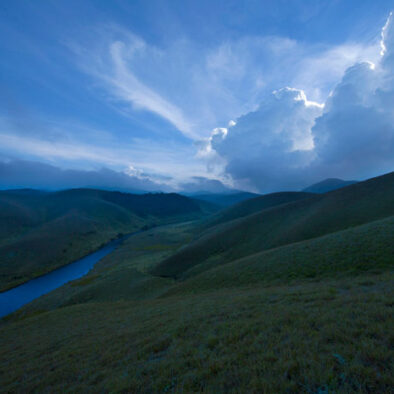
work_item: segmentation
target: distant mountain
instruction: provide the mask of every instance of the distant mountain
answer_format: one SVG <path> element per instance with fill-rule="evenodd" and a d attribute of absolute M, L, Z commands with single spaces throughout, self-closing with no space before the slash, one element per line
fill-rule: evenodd
<path fill-rule="evenodd" d="M 222 193 L 218 194 L 210 193 L 193 194 L 193 198 L 211 203 L 217 205 L 221 207 L 228 207 L 242 201 L 260 196 L 258 194 L 247 192 L 236 192 L 234 193 Z"/>
<path fill-rule="evenodd" d="M 226 222 L 243 217 L 247 216 L 265 209 L 314 196 L 314 193 L 298 192 L 279 192 L 264 195 L 244 200 L 218 212 L 218 213 L 207 218 L 204 222 L 202 228 L 204 229 Z"/>
<path fill-rule="evenodd" d="M 152 193 L 140 195 L 91 189 L 71 189 L 57 192 L 39 192 L 32 190 L 20 190 L 0 191 L 0 291 L 8 287 L 18 284 L 68 263 L 81 257 L 103 244 L 120 235 L 158 225 L 176 221 L 200 218 L 205 213 L 210 213 L 214 211 L 211 204 L 174 193 Z"/>
<path fill-rule="evenodd" d="M 302 190 L 303 192 L 318 193 L 325 193 L 334 190 L 338 189 L 354 184 L 358 182 L 353 180 L 347 181 L 335 178 L 329 178 L 314 184 Z"/>

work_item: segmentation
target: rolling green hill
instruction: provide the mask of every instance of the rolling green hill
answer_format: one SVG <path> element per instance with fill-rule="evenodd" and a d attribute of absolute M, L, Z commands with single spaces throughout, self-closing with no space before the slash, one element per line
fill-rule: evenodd
<path fill-rule="evenodd" d="M 212 269 L 206 266 L 201 267 L 197 265 L 187 273 L 188 280 L 181 282 L 170 290 L 169 294 L 180 294 L 210 291 L 220 288 L 252 287 L 258 284 L 283 285 L 299 280 L 304 280 L 317 278 L 321 280 L 329 278 L 342 278 L 348 276 L 355 277 L 366 272 L 380 273 L 394 267 L 394 244 L 393 240 L 394 228 L 394 215 L 387 218 L 315 238 L 283 246 L 247 256 L 241 259 L 225 264 L 213 264 Z"/>
<path fill-rule="evenodd" d="M 124 193 L 85 189 L 75 189 L 50 193 L 30 191 L 0 191 L 0 290 L 11 287 L 61 266 L 81 257 L 121 234 L 128 233 L 167 222 L 201 217 L 204 212 L 210 209 L 205 203 L 175 194 L 157 194 L 135 195 Z"/>
<path fill-rule="evenodd" d="M 320 236 L 345 229 L 389 216 L 394 214 L 394 173 L 385 175 L 362 182 L 324 194 L 263 210 L 261 212 L 222 224 L 211 229 L 195 241 L 164 261 L 153 270 L 154 275 L 177 278 L 195 265 L 204 263 L 209 267 L 216 264 L 221 264 L 268 249 Z"/>

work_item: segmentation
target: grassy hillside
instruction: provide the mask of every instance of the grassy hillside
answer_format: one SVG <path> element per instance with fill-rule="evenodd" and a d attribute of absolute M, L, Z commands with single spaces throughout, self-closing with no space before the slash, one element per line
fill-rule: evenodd
<path fill-rule="evenodd" d="M 152 277 L 146 271 L 192 237 L 193 225 L 174 225 L 150 230 L 130 239 L 112 255 L 107 256 L 88 276 L 73 282 L 35 301 L 0 324 L 0 378 L 3 392 L 57 391 L 88 392 L 184 392 L 353 393 L 390 393 L 394 383 L 392 369 L 394 355 L 392 330 L 393 264 L 381 264 L 377 270 L 371 262 L 360 269 L 363 253 L 358 247 L 368 240 L 365 250 L 374 243 L 369 237 L 377 232 L 377 246 L 371 256 L 391 256 L 392 247 L 385 237 L 392 234 L 393 217 L 370 224 L 328 236 L 273 250 L 271 255 L 251 256 L 249 261 L 234 262 L 179 283 L 163 278 Z M 361 237 L 355 247 L 345 247 Z M 320 247 L 325 258 L 319 259 Z"/>
<path fill-rule="evenodd" d="M 290 202 L 299 200 L 313 196 L 313 193 L 295 192 L 279 192 L 256 197 L 238 203 L 213 215 L 203 222 L 202 228 L 204 229 L 226 222 L 258 212 L 265 209 Z"/>
<path fill-rule="evenodd" d="M 168 222 L 200 217 L 206 208 L 200 202 L 175 194 L 153 194 L 141 195 L 85 189 L 76 189 L 50 193 L 41 193 L 30 191 L 4 191 L 0 193 L 0 291 L 59 267 L 83 256 L 121 234 L 135 231 Z"/>
<path fill-rule="evenodd" d="M 354 278 L 366 272 L 381 273 L 394 267 L 394 245 L 393 241 L 394 227 L 394 216 L 316 238 L 260 252 L 226 264 L 197 265 L 185 273 L 186 280 L 181 282 L 170 290 L 170 294 L 187 293 L 194 293 L 202 291 L 210 291 L 220 288 L 227 288 L 247 286 L 253 286 L 257 284 L 283 285 L 302 280 L 314 279 L 339 278 L 350 276 Z"/>
<path fill-rule="evenodd" d="M 389 216 L 394 214 L 394 172 L 386 175 L 355 184 L 335 191 L 294 202 L 263 210 L 258 213 L 217 226 L 206 232 L 203 236 L 164 261 L 152 272 L 158 276 L 179 277 L 186 271 L 198 264 L 204 263 L 208 265 L 221 264 L 264 250 L 320 236 Z"/>
<path fill-rule="evenodd" d="M 393 353 L 392 315 L 393 277 L 370 276 L 352 280 L 317 282 L 302 285 L 265 288 L 257 286 L 243 291 L 221 289 L 203 294 L 142 301 L 94 302 L 72 305 L 5 324 L 0 328 L 0 378 L 3 392 L 61 392 L 66 391 L 82 393 L 107 392 L 136 392 L 141 393 L 164 392 L 187 393 L 191 392 L 310 393 L 390 393 L 394 384 L 392 371 Z"/>

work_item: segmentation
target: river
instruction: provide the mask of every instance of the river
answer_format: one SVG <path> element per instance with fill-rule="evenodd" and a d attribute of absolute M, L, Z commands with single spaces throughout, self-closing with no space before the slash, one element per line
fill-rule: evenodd
<path fill-rule="evenodd" d="M 66 283 L 79 278 L 87 274 L 97 262 L 110 253 L 127 237 L 134 234 L 130 234 L 125 237 L 112 241 L 100 249 L 76 261 L 34 279 L 28 281 L 12 289 L 0 293 L 0 318 L 1 318 L 15 311 L 24 305 L 43 295 L 48 293 Z"/>

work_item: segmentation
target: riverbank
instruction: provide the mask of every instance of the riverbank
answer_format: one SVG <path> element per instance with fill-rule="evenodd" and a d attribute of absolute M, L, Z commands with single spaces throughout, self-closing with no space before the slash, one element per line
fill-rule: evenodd
<path fill-rule="evenodd" d="M 61 286 L 66 283 L 79 278 L 87 274 L 97 262 L 115 249 L 125 239 L 133 234 L 130 234 L 124 237 L 110 241 L 108 244 L 80 259 L 65 265 L 48 273 L 28 281 L 20 285 L 6 291 L 0 293 L 0 318 L 4 317 L 37 298 Z"/>

